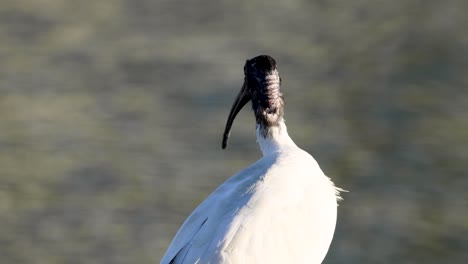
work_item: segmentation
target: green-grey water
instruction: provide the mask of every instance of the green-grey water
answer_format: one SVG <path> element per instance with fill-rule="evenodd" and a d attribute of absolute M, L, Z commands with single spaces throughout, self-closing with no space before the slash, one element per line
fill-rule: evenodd
<path fill-rule="evenodd" d="M 337 185 L 349 191 L 340 205 L 336 234 L 325 263 L 466 263 L 468 259 L 468 38 L 467 1 L 405 1 L 214 1 L 146 0 L 62 1 L 58 0 L 16 1 L 5 0 L 0 6 L 0 263 L 158 263 L 173 236 L 184 219 L 211 191 L 233 174 L 258 159 L 261 154 L 255 141 L 253 113 L 243 110 L 235 122 L 227 150 L 221 150 L 221 137 L 229 109 L 243 81 L 243 65 L 246 59 L 259 54 L 273 55 L 279 64 L 286 104 L 286 120 L 290 134 L 297 144 L 314 156 Z"/>

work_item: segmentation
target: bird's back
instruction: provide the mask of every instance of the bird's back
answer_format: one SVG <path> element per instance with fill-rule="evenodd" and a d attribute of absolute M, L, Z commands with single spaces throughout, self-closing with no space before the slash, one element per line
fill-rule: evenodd
<path fill-rule="evenodd" d="M 307 153 L 296 147 L 288 150 L 265 156 L 254 164 L 230 178 L 213 192 L 187 219 L 176 235 L 161 263 L 279 263 L 321 263 L 330 245 L 335 227 L 337 202 L 336 189 L 331 181 L 324 174 L 314 159 Z"/>

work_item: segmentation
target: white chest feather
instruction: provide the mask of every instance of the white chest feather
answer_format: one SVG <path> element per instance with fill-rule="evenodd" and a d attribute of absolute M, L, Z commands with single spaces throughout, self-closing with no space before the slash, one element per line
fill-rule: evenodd
<path fill-rule="evenodd" d="M 246 195 L 250 195 L 246 203 L 240 207 L 231 220 L 217 250 L 220 250 L 219 260 L 226 263 L 320 263 L 325 256 L 332 238 L 336 221 L 336 200 L 335 189 L 329 179 L 325 177 L 313 159 L 304 153 L 298 152 L 285 157 L 280 156 L 275 165 L 271 166 L 265 174 Z"/>

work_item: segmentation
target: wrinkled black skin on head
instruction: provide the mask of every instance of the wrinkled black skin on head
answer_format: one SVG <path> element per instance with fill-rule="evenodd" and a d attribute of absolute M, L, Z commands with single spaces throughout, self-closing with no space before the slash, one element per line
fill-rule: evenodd
<path fill-rule="evenodd" d="M 277 72 L 276 61 L 271 57 L 267 55 L 261 55 L 246 61 L 244 68 L 245 79 L 251 95 L 252 103 L 252 108 L 255 114 L 256 120 L 264 132 L 264 136 L 269 135 L 269 127 L 276 126 L 282 120 L 284 103 L 281 94 L 279 91 L 279 84 L 272 85 L 267 83 L 266 76 L 273 74 L 278 74 Z M 277 96 L 272 98 L 270 94 L 272 89 L 276 89 L 278 92 Z"/>
<path fill-rule="evenodd" d="M 244 83 L 231 108 L 223 135 L 222 148 L 225 149 L 227 145 L 233 123 L 235 118 L 241 109 L 250 101 L 252 101 L 252 106 L 259 129 L 260 134 L 265 138 L 272 136 L 273 127 L 280 127 L 280 124 L 283 120 L 284 104 L 280 90 L 280 84 L 281 80 L 278 73 L 275 60 L 271 57 L 267 55 L 261 55 L 246 61 L 244 68 Z"/>

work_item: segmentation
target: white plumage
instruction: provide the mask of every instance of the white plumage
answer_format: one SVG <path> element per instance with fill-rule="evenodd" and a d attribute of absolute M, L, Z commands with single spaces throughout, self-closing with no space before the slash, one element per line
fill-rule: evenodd
<path fill-rule="evenodd" d="M 313 157 L 296 146 L 287 133 L 287 129 L 281 114 L 277 120 L 266 127 L 257 121 L 257 139 L 264 156 L 255 163 L 233 176 L 220 186 L 192 212 L 177 233 L 160 263 L 163 264 L 198 263 L 202 264 L 209 263 L 213 264 L 224 263 L 234 264 L 253 263 L 322 263 L 331 243 L 336 223 L 338 190 L 330 180 L 322 171 Z M 264 62 L 260 56 L 246 62 L 252 64 Z M 236 102 L 242 99 L 242 91 L 250 89 L 247 80 Z M 240 105 L 235 103 L 230 114 L 237 115 L 236 108 Z M 264 100 L 270 102 L 271 98 Z"/>

